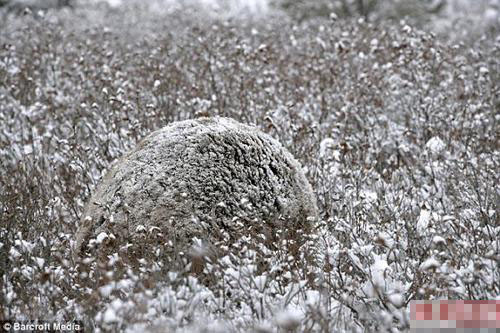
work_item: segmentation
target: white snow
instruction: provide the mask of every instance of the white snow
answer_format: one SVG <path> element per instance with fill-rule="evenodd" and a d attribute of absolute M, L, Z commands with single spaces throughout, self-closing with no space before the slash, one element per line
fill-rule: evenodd
<path fill-rule="evenodd" d="M 103 287 L 99 288 L 99 293 L 104 297 L 109 297 L 114 288 L 115 287 L 111 284 L 107 284 L 109 285 L 101 286 Z"/>
<path fill-rule="evenodd" d="M 377 236 L 377 240 L 383 244 L 385 246 L 391 249 L 394 244 L 394 239 L 386 232 L 379 232 Z"/>
<path fill-rule="evenodd" d="M 114 309 L 110 308 L 108 308 L 104 314 L 103 319 L 103 320 L 105 323 L 109 323 L 118 322 L 118 318 Z"/>
<path fill-rule="evenodd" d="M 446 145 L 440 138 L 436 136 L 437 137 L 432 137 L 426 144 L 426 148 L 431 152 L 435 154 L 439 154 L 443 152 L 446 147 Z"/>
<path fill-rule="evenodd" d="M 42 269 L 45 263 L 45 260 L 43 258 L 35 257 L 34 259 L 37 265 L 40 269 Z"/>
<path fill-rule="evenodd" d="M 146 230 L 145 226 L 141 224 L 142 225 L 138 225 L 135 230 L 135 232 L 139 233 L 142 232 L 146 232 Z"/>
<path fill-rule="evenodd" d="M 311 306 L 315 306 L 320 303 L 319 302 L 321 298 L 321 293 L 320 295 L 319 291 L 313 290 L 307 290 L 306 293 L 306 304 L 310 305 Z"/>
<path fill-rule="evenodd" d="M 391 304 L 398 308 L 402 307 L 404 304 L 404 297 L 399 293 L 395 293 L 388 296 L 388 300 L 389 300 Z"/>
<path fill-rule="evenodd" d="M 19 259 L 17 258 L 21 257 L 21 253 L 18 252 L 20 251 L 18 251 L 13 247 L 12 247 L 9 252 L 10 258 L 15 259 Z"/>
<path fill-rule="evenodd" d="M 378 196 L 376 192 L 368 190 L 363 190 L 362 192 L 361 190 L 360 196 L 368 203 L 375 203 L 378 198 Z"/>
<path fill-rule="evenodd" d="M 257 288 L 260 292 L 262 292 L 264 291 L 266 286 L 267 277 L 268 276 L 263 275 L 255 277 L 255 284 Z"/>
<path fill-rule="evenodd" d="M 326 138 L 322 140 L 320 144 L 320 156 L 321 158 L 325 158 L 329 156 L 330 155 L 329 153 L 334 149 L 335 145 L 335 141 L 331 138 Z"/>
<path fill-rule="evenodd" d="M 439 268 L 441 264 L 436 258 L 432 257 L 431 257 L 426 260 L 420 265 L 420 270 L 426 271 L 424 270 L 426 270 Z"/>
<path fill-rule="evenodd" d="M 298 326 L 300 323 L 303 317 L 303 313 L 297 309 L 288 309 L 278 313 L 275 318 L 276 324 L 281 327 L 285 329 L 290 329 L 290 330 Z"/>
<path fill-rule="evenodd" d="M 386 260 L 384 259 L 380 256 L 374 254 L 373 256 L 375 260 L 374 264 L 370 267 L 370 269 L 372 277 L 372 281 L 373 285 L 377 287 L 381 287 L 385 285 L 385 281 L 387 272 L 391 270 Z"/>
<path fill-rule="evenodd" d="M 446 240 L 442 237 L 437 235 L 433 237 L 433 243 L 436 244 L 446 244 Z"/>
<path fill-rule="evenodd" d="M 431 215 L 429 210 L 422 208 L 418 219 L 416 229 L 417 227 L 417 233 L 422 236 L 426 231 L 429 225 L 431 219 Z"/>
<path fill-rule="evenodd" d="M 101 244 L 104 240 L 108 238 L 108 237 L 107 233 L 103 232 L 102 232 L 98 234 L 96 238 L 96 242 L 97 244 Z"/>

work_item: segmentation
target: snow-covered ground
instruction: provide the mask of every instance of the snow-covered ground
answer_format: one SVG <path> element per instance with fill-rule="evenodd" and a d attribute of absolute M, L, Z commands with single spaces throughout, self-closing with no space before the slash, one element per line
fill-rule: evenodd
<path fill-rule="evenodd" d="M 266 13 L 269 8 L 268 0 L 150 0 L 148 1 L 139 1 L 142 3 L 149 3 L 154 8 L 169 6 L 184 5 L 196 5 L 203 9 L 208 9 L 217 11 L 223 9 L 232 14 L 247 12 L 254 14 L 259 14 Z M 130 2 L 130 0 L 89 0 L 96 3 L 103 1 L 113 7 L 117 7 Z"/>
<path fill-rule="evenodd" d="M 147 0 L 142 2 L 155 3 L 165 5 L 188 4 L 199 4 L 202 6 L 210 8 L 230 8 L 236 11 L 242 11 L 246 10 L 255 13 L 263 13 L 269 10 L 269 0 Z M 500 8 L 500 0 L 479 0 L 475 1 L 465 0 L 446 0 L 445 15 L 452 16 L 460 14 L 483 13 L 485 19 L 497 19 Z M 88 0 L 94 2 L 106 2 L 113 7 L 121 5 L 128 2 L 137 0 Z"/>
<path fill-rule="evenodd" d="M 362 20 L 335 20 L 317 17 L 301 23 L 283 15 L 227 20 L 224 13 L 271 10 L 266 4 L 244 2 L 204 2 L 182 8 L 178 3 L 156 0 L 150 3 L 155 16 L 130 2 L 33 13 L 6 13 L 0 22 L 0 290 L 0 319 L 83 320 L 87 331 L 172 332 L 298 332 L 409 331 L 409 302 L 416 299 L 500 299 L 499 180 L 500 153 L 498 149 L 500 61 L 496 3 L 452 11 L 446 15 L 462 12 L 460 20 L 432 17 L 441 34 L 432 34 L 402 20 L 367 23 Z M 275 234 L 250 232 L 237 239 L 220 229 L 222 256 L 209 259 L 202 250 L 204 237 L 193 237 L 191 251 L 176 251 L 177 238 L 145 220 L 137 235 L 116 251 L 112 248 L 119 236 L 128 237 L 127 228 L 117 228 L 117 235 L 99 234 L 89 241 L 89 251 L 73 257 L 72 250 L 84 205 L 113 162 L 135 146 L 144 136 L 172 122 L 202 115 L 230 117 L 254 125 L 281 142 L 301 163 L 317 200 L 320 216 L 303 246 L 282 236 L 287 229 L 274 228 Z M 111 212 L 108 223 L 128 223 Z M 202 9 L 223 14 L 206 16 Z M 175 270 L 169 264 L 175 260 L 180 264 Z M 261 243 L 273 236 L 273 243 Z"/>

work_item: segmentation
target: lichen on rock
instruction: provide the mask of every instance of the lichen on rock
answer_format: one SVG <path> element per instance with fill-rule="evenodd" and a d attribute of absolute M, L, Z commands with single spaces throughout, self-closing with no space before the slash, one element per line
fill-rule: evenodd
<path fill-rule="evenodd" d="M 144 138 L 135 148 L 115 162 L 85 207 L 76 238 L 76 253 L 81 256 L 89 249 L 89 241 L 104 232 L 115 240 L 112 244 L 115 251 L 137 238 L 135 234 L 153 229 L 160 230 L 165 242 L 169 240 L 177 251 L 185 251 L 194 237 L 213 245 L 227 236 L 234 240 L 250 231 L 261 233 L 270 241 L 276 233 L 276 228 L 285 228 L 293 234 L 299 230 L 307 232 L 318 213 L 313 192 L 299 164 L 279 142 L 256 128 L 239 123 L 229 118 L 215 117 L 174 122 Z"/>

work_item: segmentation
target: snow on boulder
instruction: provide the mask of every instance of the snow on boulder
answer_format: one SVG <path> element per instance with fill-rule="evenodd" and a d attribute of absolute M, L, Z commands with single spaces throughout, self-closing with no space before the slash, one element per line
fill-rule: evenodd
<path fill-rule="evenodd" d="M 314 194 L 298 162 L 273 138 L 253 127 L 242 124 L 228 118 L 201 118 L 173 123 L 147 136 L 132 150 L 115 162 L 85 207 L 76 236 L 76 255 L 83 255 L 97 242 L 89 242 L 103 233 L 116 235 L 116 239 L 105 246 L 112 246 L 112 253 L 125 249 L 141 234 L 147 243 L 160 237 L 160 244 L 169 245 L 174 253 L 185 252 L 193 239 L 201 239 L 209 245 L 229 239 L 235 241 L 242 235 L 264 235 L 263 239 L 278 246 L 275 238 L 282 232 L 295 239 L 312 227 L 312 221 L 318 216 Z"/>

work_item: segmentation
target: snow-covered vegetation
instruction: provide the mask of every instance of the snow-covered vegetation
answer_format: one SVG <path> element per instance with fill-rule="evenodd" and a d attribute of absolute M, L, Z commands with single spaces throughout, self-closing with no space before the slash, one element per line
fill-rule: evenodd
<path fill-rule="evenodd" d="M 140 3 L 119 6 L 78 4 L 58 10 L 0 11 L 0 319 L 82 320 L 89 331 L 170 332 L 266 332 L 405 331 L 409 329 L 409 301 L 417 299 L 498 299 L 500 294 L 499 253 L 499 200 L 500 28 L 493 14 L 470 16 L 465 23 L 454 17 L 451 23 L 441 16 L 430 19 L 437 24 L 414 25 L 411 18 L 370 20 L 359 16 L 330 15 L 297 20 L 285 12 L 271 11 L 265 16 L 240 18 L 200 11 L 194 6 L 160 6 L 158 0 L 150 10 Z M 254 125 L 280 141 L 300 162 L 317 198 L 320 222 L 291 257 L 286 250 L 289 244 L 255 247 L 250 234 L 232 241 L 227 255 L 209 259 L 201 249 L 203 239 L 193 238 L 192 251 L 177 253 L 183 265 L 174 272 L 161 260 L 165 235 L 146 229 L 143 242 L 156 245 L 133 263 L 117 252 L 79 261 L 71 255 L 84 206 L 113 161 L 134 147 L 144 136 L 174 121 L 202 116 L 227 116 Z M 97 248 L 112 245 L 113 238 L 97 235 L 93 243 Z"/>

